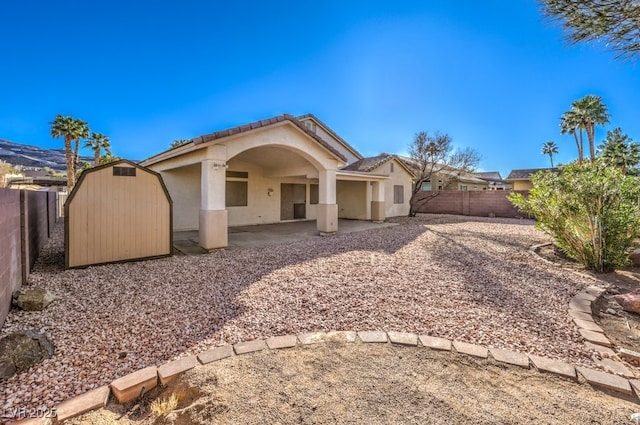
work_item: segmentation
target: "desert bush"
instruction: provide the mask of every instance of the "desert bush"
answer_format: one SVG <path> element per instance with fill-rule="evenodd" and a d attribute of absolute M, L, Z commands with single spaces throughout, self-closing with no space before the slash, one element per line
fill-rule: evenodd
<path fill-rule="evenodd" d="M 570 257 L 578 261 L 589 269 L 599 272 L 606 272 L 626 265 L 634 242 L 640 234 L 640 209 L 639 205 L 640 187 L 636 178 L 624 175 L 618 168 L 608 166 L 601 160 L 592 163 L 572 164 L 562 167 L 560 174 L 544 171 L 532 175 L 533 188 L 526 197 L 521 194 L 511 193 L 509 200 L 522 211 L 537 219 L 536 226 L 553 237 L 557 246 Z"/>

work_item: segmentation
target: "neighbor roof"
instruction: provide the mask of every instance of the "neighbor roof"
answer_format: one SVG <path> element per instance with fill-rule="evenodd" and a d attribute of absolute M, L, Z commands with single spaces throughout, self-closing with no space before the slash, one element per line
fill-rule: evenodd
<path fill-rule="evenodd" d="M 512 170 L 509 174 L 505 181 L 523 180 L 527 181 L 531 180 L 531 175 L 532 175 L 538 172 L 543 171 L 558 172 L 560 168 L 537 168 L 533 169 L 520 169 Z"/>
<path fill-rule="evenodd" d="M 501 181 L 503 180 L 501 174 L 497 171 L 490 171 L 488 172 L 479 172 L 473 173 L 474 175 L 475 176 L 481 179 L 489 181 Z"/>

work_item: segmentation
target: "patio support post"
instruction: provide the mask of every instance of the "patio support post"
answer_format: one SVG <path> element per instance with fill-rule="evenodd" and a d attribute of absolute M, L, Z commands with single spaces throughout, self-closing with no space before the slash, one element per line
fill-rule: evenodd
<path fill-rule="evenodd" d="M 378 181 L 374 181 L 372 184 L 372 190 L 371 213 L 371 221 L 379 223 L 384 222 L 385 218 L 385 191 L 384 182 Z"/>
<path fill-rule="evenodd" d="M 226 206 L 225 186 L 226 186 L 226 160 L 205 159 L 201 163 L 201 206 L 199 218 L 199 234 L 200 246 L 205 249 L 212 249 L 226 247 L 228 244 L 228 222 Z"/>
<path fill-rule="evenodd" d="M 338 229 L 338 207 L 336 203 L 336 170 L 321 170 L 319 173 L 319 203 L 317 206 L 317 228 L 320 234 L 334 234 Z"/>

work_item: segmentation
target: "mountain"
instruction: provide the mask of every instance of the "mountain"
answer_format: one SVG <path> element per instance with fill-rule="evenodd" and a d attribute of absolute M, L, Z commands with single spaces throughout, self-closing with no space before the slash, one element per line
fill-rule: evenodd
<path fill-rule="evenodd" d="M 48 167 L 55 170 L 66 171 L 66 158 L 64 149 L 48 149 L 35 146 L 16 143 L 0 139 L 0 160 L 16 166 L 35 167 L 39 168 Z M 93 156 L 80 156 L 80 160 L 93 163 Z"/>

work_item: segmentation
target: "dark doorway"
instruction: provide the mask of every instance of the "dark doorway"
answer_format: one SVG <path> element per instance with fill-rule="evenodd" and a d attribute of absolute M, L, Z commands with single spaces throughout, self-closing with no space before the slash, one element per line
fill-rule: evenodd
<path fill-rule="evenodd" d="M 306 219 L 306 184 L 287 184 L 283 183 L 281 186 L 281 220 Z"/>

